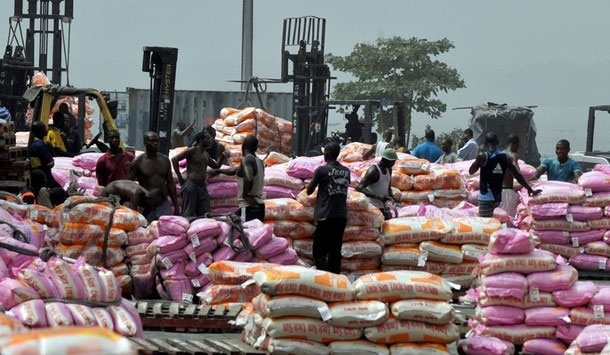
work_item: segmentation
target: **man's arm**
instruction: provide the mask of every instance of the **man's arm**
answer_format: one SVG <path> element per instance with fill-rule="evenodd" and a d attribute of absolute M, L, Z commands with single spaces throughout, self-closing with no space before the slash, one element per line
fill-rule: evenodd
<path fill-rule="evenodd" d="M 546 162 L 547 161 L 543 161 L 543 162 L 540 166 L 536 168 L 536 172 L 534 176 L 533 177 L 534 180 L 539 179 L 541 175 L 545 173 L 547 171 Z"/>
<path fill-rule="evenodd" d="M 373 153 L 375 153 L 377 145 L 378 144 L 374 144 L 368 151 L 363 154 L 363 160 L 368 160 Z"/>
<path fill-rule="evenodd" d="M 103 154 L 98 160 L 96 164 L 96 176 L 98 183 L 99 186 L 106 186 L 108 182 L 108 177 L 109 173 L 106 170 L 105 157 Z"/>
<path fill-rule="evenodd" d="M 508 162 L 507 169 L 510 170 L 514 177 L 521 185 L 521 186 L 525 187 L 530 195 L 535 195 L 539 194 L 542 190 L 533 190 L 527 181 L 523 176 L 521 173 L 515 166 L 509 158 Z"/>
<path fill-rule="evenodd" d="M 180 171 L 179 162 L 191 156 L 193 152 L 193 149 L 198 149 L 196 148 L 189 148 L 182 151 L 171 159 L 171 163 L 179 181 L 180 185 L 184 185 L 185 181 Z"/>
<path fill-rule="evenodd" d="M 139 163 L 141 159 L 141 155 L 133 159 L 129 167 L 127 180 L 135 181 L 137 177 L 137 172 L 139 168 Z"/>
<path fill-rule="evenodd" d="M 366 196 L 382 200 L 384 196 L 379 196 L 375 194 L 370 192 L 367 188 L 370 184 L 377 182 L 379 179 L 379 172 L 375 165 L 371 165 L 360 182 L 356 188 L 356 190 L 366 195 Z"/>
<path fill-rule="evenodd" d="M 574 179 L 572 182 L 576 184 L 578 183 L 578 180 L 583 173 L 582 174 L 582 169 L 579 163 L 574 161 L 573 166 Z"/>
<path fill-rule="evenodd" d="M 479 154 L 478 154 L 475 160 L 471 165 L 469 168 L 469 174 L 472 175 L 476 173 L 484 163 L 485 158 L 486 160 L 486 155 L 485 153 L 481 153 Z"/>
<path fill-rule="evenodd" d="M 314 171 L 314 175 L 312 179 L 308 185 L 306 191 L 308 195 L 311 195 L 315 190 L 319 183 L 318 170 L 321 167 L 319 167 Z"/>

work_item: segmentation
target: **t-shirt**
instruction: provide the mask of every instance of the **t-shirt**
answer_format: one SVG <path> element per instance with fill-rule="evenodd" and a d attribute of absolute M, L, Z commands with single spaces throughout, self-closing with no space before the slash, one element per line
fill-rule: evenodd
<path fill-rule="evenodd" d="M 96 177 L 100 186 L 105 186 L 109 183 L 118 180 L 122 180 L 128 178 L 129 168 L 131 163 L 134 159 L 134 155 L 130 152 L 124 150 L 115 156 L 108 151 L 97 160 L 96 167 Z"/>
<path fill-rule="evenodd" d="M 416 146 L 412 153 L 412 154 L 418 158 L 427 160 L 430 162 L 436 162 L 443 153 L 441 149 L 433 142 L 426 141 Z"/>
<path fill-rule="evenodd" d="M 556 157 L 543 160 L 541 165 L 546 168 L 547 179 L 556 181 L 571 182 L 574 180 L 575 176 L 574 171 L 583 171 L 579 163 L 569 158 L 563 164 L 559 162 Z"/>
<path fill-rule="evenodd" d="M 470 160 L 475 159 L 478 153 L 479 148 L 477 143 L 472 137 L 469 141 L 464 144 L 464 146 L 459 149 L 458 148 L 457 155 L 458 157 L 463 160 Z"/>
<path fill-rule="evenodd" d="M 333 162 L 319 167 L 315 170 L 313 180 L 318 186 L 318 191 L 314 215 L 316 220 L 323 220 L 329 218 L 342 218 L 347 219 L 347 193 L 350 182 L 350 170 L 346 167 L 337 162 Z"/>
<path fill-rule="evenodd" d="M 509 159 L 508 155 L 502 151 L 495 150 L 487 152 L 487 158 L 485 163 L 481 166 L 480 171 L 479 201 L 490 201 L 501 202 L 502 185 L 505 173 L 508 165 Z"/>
<path fill-rule="evenodd" d="M 43 171 L 46 177 L 47 182 L 47 186 L 51 188 L 60 186 L 54 178 L 51 172 L 54 162 L 53 154 L 51 148 L 41 140 L 36 137 L 28 149 L 28 155 L 32 169 L 39 169 Z"/>

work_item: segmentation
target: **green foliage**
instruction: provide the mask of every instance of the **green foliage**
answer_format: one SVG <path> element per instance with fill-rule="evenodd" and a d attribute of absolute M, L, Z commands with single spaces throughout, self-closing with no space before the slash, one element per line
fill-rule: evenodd
<path fill-rule="evenodd" d="M 405 105 L 405 131 L 410 131 L 411 115 L 413 110 L 427 114 L 433 118 L 438 118 L 446 109 L 446 105 L 436 98 L 439 93 L 466 87 L 457 70 L 435 58 L 455 47 L 447 38 L 436 41 L 430 41 L 426 39 L 393 37 L 377 39 L 374 44 L 361 43 L 355 45 L 354 50 L 347 56 L 326 55 L 325 60 L 336 70 L 351 73 L 356 79 L 355 81 L 338 83 L 334 86 L 332 96 L 338 100 L 362 100 L 369 99 L 376 100 L 403 101 Z M 392 110 L 377 110 L 373 112 L 379 131 L 392 126 Z"/>

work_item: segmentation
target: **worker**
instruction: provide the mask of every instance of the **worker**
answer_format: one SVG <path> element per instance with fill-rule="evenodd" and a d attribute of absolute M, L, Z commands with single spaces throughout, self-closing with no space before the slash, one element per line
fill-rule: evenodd
<path fill-rule="evenodd" d="M 363 123 L 359 122 L 357 112 L 360 106 L 361 105 L 354 105 L 353 109 L 351 113 L 345 114 L 345 117 L 348 121 L 345 126 L 347 138 L 352 142 L 360 142 L 362 139 L 363 131 L 364 127 Z"/>
<path fill-rule="evenodd" d="M 176 187 L 174 183 L 171 168 L 171 162 L 167 156 L 158 152 L 159 138 L 158 134 L 149 130 L 144 136 L 145 153 L 140 155 L 133 160 L 130 166 L 128 179 L 138 181 L 140 185 L 149 191 L 158 188 L 162 191 L 164 195 L 169 197 L 173 206 L 173 212 L 178 216 L 180 207 L 177 201 Z M 172 213 L 172 208 L 166 198 L 163 203 L 154 210 L 150 212 L 150 216 L 144 216 L 149 220 L 156 220 L 163 215 L 168 215 Z"/>
<path fill-rule="evenodd" d="M 254 219 L 264 220 L 265 216 L 265 208 L 264 201 L 265 195 L 263 191 L 264 181 L 264 165 L 261 159 L 256 156 L 256 152 L 258 148 L 258 139 L 254 136 L 249 135 L 245 138 L 242 144 L 242 158 L 239 166 L 235 167 L 220 169 L 211 169 L 208 175 L 213 176 L 220 174 L 233 175 L 237 175 L 238 195 L 238 201 L 240 209 L 237 213 L 243 221 L 248 221 Z"/>
<path fill-rule="evenodd" d="M 151 190 L 147 190 L 137 183 L 130 180 L 114 180 L 104 187 L 100 194 L 101 197 L 108 197 L 112 195 L 118 196 L 121 204 L 134 210 L 140 212 L 145 216 L 153 216 L 152 212 L 162 205 L 168 199 L 161 189 L 155 188 Z"/>
<path fill-rule="evenodd" d="M 195 123 L 194 121 L 187 126 L 184 121 L 179 121 L 176 128 L 172 131 L 171 136 L 171 145 L 172 149 L 179 147 L 185 146 L 184 140 L 185 136 L 186 136 L 192 132 Z"/>
<path fill-rule="evenodd" d="M 457 152 L 458 156 L 462 161 L 475 159 L 478 153 L 479 149 L 478 143 L 473 139 L 473 133 L 472 129 L 468 128 L 463 131 L 460 147 Z"/>
<path fill-rule="evenodd" d="M 52 149 L 54 156 L 71 157 L 75 155 L 70 153 L 69 153 L 62 134 L 62 130 L 64 129 L 65 123 L 66 118 L 62 112 L 56 111 L 53 115 L 53 123 L 49 126 L 47 134 L 44 140 Z"/>
<path fill-rule="evenodd" d="M 568 154 L 570 151 L 570 144 L 568 140 L 562 139 L 556 143 L 556 157 L 545 159 L 537 169 L 534 179 L 537 179 L 546 172 L 548 180 L 562 181 L 566 182 L 577 183 L 579 178 L 582 174 L 582 169 L 579 163 L 571 159 Z"/>
<path fill-rule="evenodd" d="M 66 199 L 66 194 L 62 187 L 54 178 L 51 171 L 54 165 L 54 161 L 52 148 L 42 141 L 47 135 L 48 132 L 45 124 L 41 121 L 35 121 L 31 127 L 31 132 L 34 137 L 28 149 L 28 155 L 32 172 L 37 173 L 33 171 L 38 169 L 45 175 L 46 185 L 50 190 L 50 197 L 52 205 L 57 205 L 62 203 Z"/>
<path fill-rule="evenodd" d="M 74 156 L 79 154 L 83 145 L 82 140 L 78 131 L 78 123 L 76 117 L 69 111 L 69 107 L 67 103 L 61 103 L 59 106 L 58 111 L 64 116 L 63 125 L 60 129 L 65 146 L 67 151 L 70 155 Z"/>
<path fill-rule="evenodd" d="M 381 210 L 386 220 L 392 218 L 390 210 L 386 204 L 386 201 L 393 200 L 391 185 L 391 179 L 392 169 L 397 159 L 397 155 L 394 149 L 388 147 L 382 154 L 381 162 L 371 165 L 358 185 L 356 190 L 365 194 L 373 205 Z"/>
<path fill-rule="evenodd" d="M 96 164 L 96 175 L 99 186 L 104 186 L 113 181 L 118 180 L 127 179 L 129 175 L 129 169 L 131 162 L 135 159 L 134 154 L 122 148 L 121 143 L 120 132 L 116 130 L 108 130 L 108 140 L 109 148 L 98 160 Z"/>
<path fill-rule="evenodd" d="M 527 190 L 530 195 L 538 195 L 542 190 L 533 190 L 520 172 L 515 166 L 512 161 L 504 151 L 497 150 L 498 140 L 497 135 L 492 132 L 488 132 L 485 137 L 485 145 L 488 151 L 479 153 L 469 169 L 470 175 L 475 174 L 480 168 L 479 195 L 478 199 L 479 205 L 479 217 L 493 217 L 494 209 L 500 205 L 502 198 L 502 189 L 505 173 L 510 171 L 517 181 Z"/>
<path fill-rule="evenodd" d="M 343 235 L 347 221 L 347 194 L 350 181 L 350 170 L 338 162 L 337 158 L 340 152 L 340 145 L 336 142 L 330 142 L 324 146 L 324 155 L 325 165 L 316 168 L 314 175 L 306 190 L 307 194 L 311 195 L 317 187 L 318 189 L 314 214 L 316 222 L 316 229 L 314 233 L 312 250 L 314 262 L 317 269 L 339 274 L 341 266 L 341 251 L 343 240 Z"/>
<path fill-rule="evenodd" d="M 383 141 L 378 142 L 371 147 L 363 156 L 363 160 L 368 160 L 374 152 L 375 157 L 380 157 L 386 148 L 388 148 L 391 144 L 393 134 L 392 130 L 388 129 L 384 131 L 382 137 Z"/>
<path fill-rule="evenodd" d="M 435 133 L 432 129 L 428 128 L 425 132 L 425 140 L 414 148 L 412 154 L 418 158 L 427 160 L 430 162 L 436 162 L 442 154 L 441 150 L 435 142 Z"/>
<path fill-rule="evenodd" d="M 185 217 L 192 217 L 203 216 L 211 211 L 210 197 L 207 189 L 206 172 L 208 166 L 212 168 L 217 169 L 221 167 L 215 160 L 210 157 L 208 150 L 213 140 L 208 131 L 204 130 L 195 136 L 196 146 L 190 147 L 174 156 L 171 160 L 173 167 L 181 186 L 182 208 L 182 215 Z M 179 162 L 186 159 L 187 166 L 186 169 L 187 179 L 185 180 L 180 171 Z"/>
<path fill-rule="evenodd" d="M 501 202 L 499 207 L 508 213 L 511 218 L 515 217 L 517 211 L 517 207 L 519 203 L 519 197 L 516 191 L 514 191 L 514 177 L 511 171 L 507 170 L 505 173 L 502 186 L 502 191 Z M 509 134 L 507 141 L 507 146 L 505 151 L 509 158 L 512 162 L 516 169 L 520 171 L 520 168 L 518 162 L 518 151 L 520 144 L 519 136 L 515 134 Z"/>
<path fill-rule="evenodd" d="M 30 185 L 21 190 L 19 196 L 24 203 L 29 204 L 36 204 L 44 206 L 51 209 L 54 207 L 51 201 L 51 191 L 47 186 L 47 182 L 46 177 L 44 173 L 41 169 L 35 169 L 30 172 Z"/>
<path fill-rule="evenodd" d="M 443 153 L 434 163 L 441 164 L 454 163 L 459 160 L 457 154 L 452 151 L 453 141 L 449 136 L 442 141 L 441 148 L 443 152 Z"/>

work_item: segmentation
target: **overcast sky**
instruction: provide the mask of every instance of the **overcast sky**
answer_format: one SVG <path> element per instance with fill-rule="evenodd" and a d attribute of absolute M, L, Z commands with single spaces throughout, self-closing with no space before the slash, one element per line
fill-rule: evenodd
<path fill-rule="evenodd" d="M 563 0 L 444 1 L 424 0 L 318 0 L 298 1 L 276 0 L 254 0 L 254 76 L 279 78 L 280 72 L 282 23 L 284 18 L 311 15 L 326 18 L 326 52 L 346 56 L 358 42 L 374 42 L 376 38 L 395 36 L 425 38 L 435 40 L 447 37 L 456 47 L 440 59 L 457 69 L 468 87 L 442 96 L 449 107 L 478 104 L 488 101 L 505 102 L 518 105 L 579 106 L 609 104 L 610 58 L 610 0 L 571 1 Z M 242 0 L 105 0 L 101 1 L 75 1 L 71 43 L 70 80 L 72 85 L 123 91 L 126 87 L 149 88 L 148 74 L 141 71 L 142 46 L 166 46 L 179 48 L 176 88 L 192 90 L 239 90 L 240 86 L 226 80 L 240 79 Z M 1 17 L 6 18 L 12 14 L 12 6 L 2 8 Z M 269 88 L 274 91 L 289 91 L 291 87 L 285 85 Z M 1 26 L 0 35 L 5 37 L 9 26 Z M 332 72 L 341 80 L 347 77 L 338 72 Z"/>

